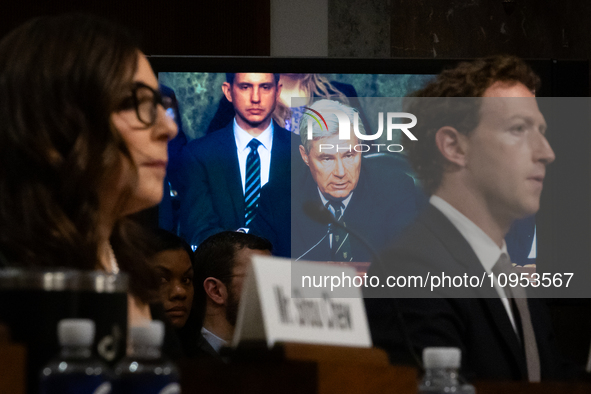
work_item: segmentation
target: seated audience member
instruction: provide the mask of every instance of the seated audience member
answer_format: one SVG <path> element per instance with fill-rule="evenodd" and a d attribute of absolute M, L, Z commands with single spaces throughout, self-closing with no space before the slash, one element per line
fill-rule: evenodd
<path fill-rule="evenodd" d="M 170 357 L 178 357 L 182 356 L 191 357 L 195 355 L 197 337 L 201 324 L 203 311 L 199 308 L 202 303 L 194 301 L 194 283 L 193 252 L 189 245 L 179 237 L 163 229 L 155 229 L 151 247 L 155 253 L 151 263 L 160 279 L 160 304 L 151 304 L 151 311 L 153 319 L 164 320 L 167 324 L 164 347 Z"/>
<path fill-rule="evenodd" d="M 364 236 L 374 249 L 380 250 L 396 237 L 415 218 L 417 211 L 417 195 L 413 179 L 402 171 L 374 166 L 355 147 L 360 142 L 351 129 L 351 139 L 339 140 L 339 123 L 337 117 L 332 111 L 340 111 L 353 120 L 357 111 L 353 108 L 335 101 L 319 100 L 310 107 L 324 116 L 327 126 L 312 122 L 312 139 L 308 138 L 308 122 L 304 119 L 300 124 L 301 143 L 299 147 L 301 158 L 310 171 L 292 192 L 292 258 L 319 261 L 370 262 L 371 254 L 367 247 L 343 229 L 317 222 L 304 212 L 304 206 L 310 202 L 325 206 L 339 222 Z M 366 132 L 361 121 L 359 127 L 361 133 Z"/>
<path fill-rule="evenodd" d="M 220 348 L 230 344 L 233 337 L 244 279 L 250 266 L 252 255 L 271 255 L 273 245 L 265 239 L 253 235 L 240 232 L 225 231 L 208 237 L 197 249 L 194 258 L 196 273 L 197 292 L 202 294 L 205 311 L 198 346 L 202 355 L 219 357 Z"/>
<path fill-rule="evenodd" d="M 163 305 L 166 315 L 174 327 L 179 329 L 184 327 L 190 315 L 193 303 L 194 291 L 194 272 L 192 264 L 193 251 L 187 243 L 179 237 L 165 230 L 159 229 L 156 232 L 155 246 L 156 253 L 153 259 L 153 265 L 161 278 L 160 293 L 160 299 Z"/>
<path fill-rule="evenodd" d="M 546 168 L 556 157 L 545 136 L 546 123 L 534 97 L 540 80 L 524 62 L 514 57 L 497 56 L 464 63 L 442 73 L 424 88 L 415 93 L 407 110 L 417 116 L 418 122 L 413 131 L 418 140 L 409 145 L 409 159 L 430 197 L 430 204 L 392 247 L 383 253 L 387 273 L 373 267 L 369 274 L 391 275 L 420 274 L 487 277 L 492 273 L 496 279 L 500 273 L 511 274 L 512 268 L 504 239 L 513 222 L 537 213 Z M 570 378 L 578 372 L 558 355 L 548 315 L 541 299 L 526 299 L 525 288 L 502 286 L 467 287 L 461 290 L 462 298 L 452 298 L 458 289 L 438 289 L 422 298 L 398 299 L 365 299 L 374 344 L 385 349 L 394 363 L 410 363 L 411 357 L 396 315 L 401 312 L 414 350 L 418 354 L 427 346 L 459 347 L 462 352 L 462 371 L 468 379 L 489 380 L 526 380 L 532 382 Z M 439 100 L 421 98 L 445 97 Z"/>
<path fill-rule="evenodd" d="M 148 304 L 157 298 L 158 279 L 148 263 L 149 258 L 143 232 L 127 216 L 158 204 L 161 200 L 167 160 L 167 143 L 178 133 L 174 121 L 165 115 L 167 104 L 159 93 L 157 80 L 145 56 L 126 32 L 108 22 L 95 17 L 80 15 L 38 17 L 9 33 L 0 43 L 0 216 L 0 249 L 5 256 L 6 264 L 23 267 L 67 267 L 116 273 L 120 270 L 130 275 L 129 321 L 131 326 L 152 318 Z"/>

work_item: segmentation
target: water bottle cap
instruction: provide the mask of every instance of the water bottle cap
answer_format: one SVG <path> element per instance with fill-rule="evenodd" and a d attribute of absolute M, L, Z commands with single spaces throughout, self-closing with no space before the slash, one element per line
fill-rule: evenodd
<path fill-rule="evenodd" d="M 130 328 L 130 334 L 133 347 L 134 346 L 155 346 L 160 347 L 162 344 L 164 336 L 164 324 L 160 321 L 150 321 L 149 324 L 141 326 L 134 326 Z"/>
<path fill-rule="evenodd" d="M 423 350 L 423 360 L 424 368 L 428 369 L 431 368 L 460 368 L 461 352 L 459 348 L 449 347 L 428 347 Z"/>
<path fill-rule="evenodd" d="M 63 319 L 58 322 L 58 337 L 61 346 L 91 346 L 94 340 L 95 332 L 95 323 L 89 319 Z"/>

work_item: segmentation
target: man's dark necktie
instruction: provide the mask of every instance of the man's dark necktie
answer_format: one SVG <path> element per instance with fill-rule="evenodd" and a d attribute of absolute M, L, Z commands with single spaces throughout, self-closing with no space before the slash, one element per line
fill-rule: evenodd
<path fill-rule="evenodd" d="M 248 227 L 256 215 L 256 210 L 258 206 L 258 201 L 260 196 L 261 182 L 261 164 L 258 152 L 258 148 L 261 144 L 258 140 L 253 138 L 247 145 L 250 149 L 250 152 L 247 157 L 246 162 L 245 187 L 245 226 Z"/>
<path fill-rule="evenodd" d="M 528 375 L 529 382 L 539 382 L 541 377 L 540 370 L 540 364 L 537 344 L 530 315 L 525 289 L 520 286 L 512 287 L 508 285 L 503 288 L 507 297 L 515 302 L 521 323 L 526 359 Z M 510 274 L 516 272 L 511 263 L 508 255 L 503 252 L 492 269 L 493 273 L 498 277 L 501 273 L 506 274 L 508 280 Z"/>
<path fill-rule="evenodd" d="M 332 244 L 332 257 L 333 261 L 352 261 L 351 249 L 349 235 L 347 231 L 339 227 L 331 226 L 333 235 Z M 327 203 L 333 208 L 335 219 L 346 228 L 346 224 L 342 219 L 344 205 L 340 202 L 330 201 Z"/>

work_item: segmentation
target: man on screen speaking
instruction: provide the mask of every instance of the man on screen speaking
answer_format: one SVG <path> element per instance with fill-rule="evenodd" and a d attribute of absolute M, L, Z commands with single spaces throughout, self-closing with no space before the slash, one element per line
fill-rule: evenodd
<path fill-rule="evenodd" d="M 339 122 L 333 111 L 341 111 L 352 121 L 357 110 L 340 102 L 329 100 L 321 100 L 314 103 L 305 114 L 300 124 L 301 144 L 299 148 L 301 158 L 310 171 L 299 183 L 296 178 L 292 187 L 292 258 L 301 260 L 351 262 L 371 262 L 371 251 L 345 229 L 333 224 L 321 223 L 315 220 L 313 213 L 307 212 L 305 207 L 310 204 L 326 208 L 338 222 L 363 236 L 374 250 L 379 250 L 399 234 L 415 217 L 417 210 L 417 192 L 412 178 L 403 171 L 385 167 L 383 162 L 372 163 L 370 159 L 362 158 L 360 142 L 352 131 L 350 140 L 339 140 Z M 313 116 L 315 111 L 323 116 L 324 122 L 308 122 L 306 114 Z M 308 138 L 308 124 L 312 125 L 312 139 Z M 361 120 L 359 126 L 361 134 L 366 132 Z"/>
<path fill-rule="evenodd" d="M 557 354 L 549 319 L 540 299 L 526 299 L 526 289 L 519 287 L 501 287 L 499 278 L 508 277 L 513 270 L 504 239 L 513 221 L 535 214 L 538 210 L 547 165 L 555 160 L 554 153 L 545 136 L 547 125 L 534 96 L 540 80 L 524 62 L 514 57 L 498 56 L 459 65 L 442 73 L 424 88 L 413 94 L 407 110 L 417 116 L 417 126 L 413 130 L 418 140 L 409 146 L 409 159 L 430 198 L 430 204 L 392 247 L 382 254 L 386 272 L 380 272 L 377 266 L 369 274 L 402 278 L 429 274 L 433 276 L 484 278 L 485 282 L 481 288 L 471 280 L 468 286 L 450 284 L 430 290 L 417 286 L 413 289 L 390 288 L 390 295 L 402 297 L 405 290 L 420 298 L 367 298 L 366 306 L 374 344 L 385 349 L 394 363 L 412 362 L 408 343 L 404 342 L 403 326 L 408 334 L 415 354 L 430 346 L 457 347 L 462 350 L 462 370 L 467 379 L 490 380 L 526 380 L 533 382 L 566 378 L 576 372 Z M 404 325 L 397 317 L 400 311 Z"/>
<path fill-rule="evenodd" d="M 278 255 L 288 256 L 290 241 L 290 188 L 292 147 L 297 150 L 297 136 L 278 126 L 271 118 L 280 93 L 279 74 L 263 73 L 228 73 L 222 87 L 223 93 L 232 104 L 236 115 L 226 127 L 189 143 L 183 152 L 183 174 L 185 186 L 181 194 L 181 234 L 194 248 L 211 235 L 226 230 L 240 230 L 266 238 L 272 242 Z"/>

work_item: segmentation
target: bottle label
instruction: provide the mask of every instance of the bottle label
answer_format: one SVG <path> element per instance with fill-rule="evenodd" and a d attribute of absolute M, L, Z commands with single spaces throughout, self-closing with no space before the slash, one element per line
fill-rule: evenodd
<path fill-rule="evenodd" d="M 181 389 L 179 384 L 177 383 L 170 383 L 162 389 L 159 393 L 160 394 L 179 394 L 181 393 Z"/>
<path fill-rule="evenodd" d="M 94 392 L 93 394 L 110 394 L 111 392 L 111 383 L 109 382 L 105 382 L 99 386 Z"/>

